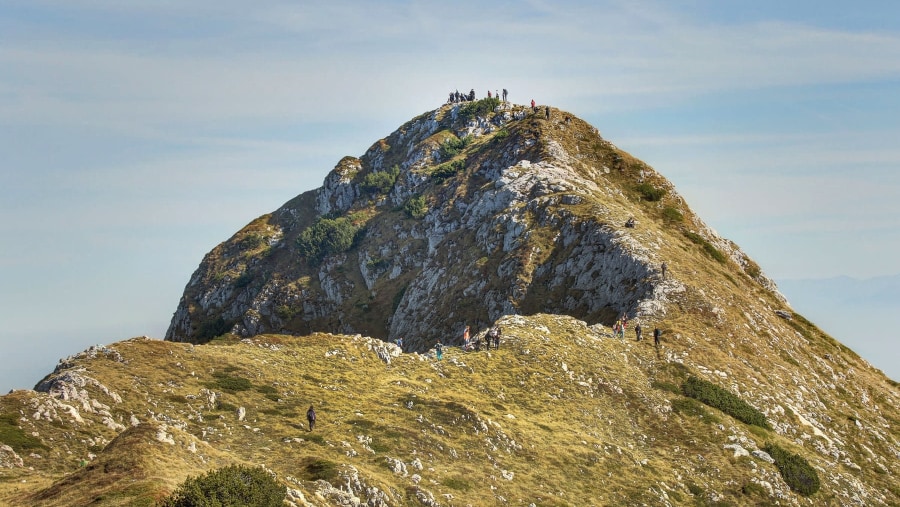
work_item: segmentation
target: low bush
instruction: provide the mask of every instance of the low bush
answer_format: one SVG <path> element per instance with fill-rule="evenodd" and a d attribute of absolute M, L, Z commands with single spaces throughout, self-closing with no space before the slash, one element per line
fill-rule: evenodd
<path fill-rule="evenodd" d="M 820 482 L 816 471 L 803 457 L 788 451 L 774 444 L 769 443 L 762 449 L 769 454 L 774 460 L 776 466 L 779 470 L 782 477 L 791 489 L 800 494 L 805 496 L 809 496 L 817 492 L 820 486 Z"/>
<path fill-rule="evenodd" d="M 160 507 L 242 507 L 246 506 L 271 507 L 282 507 L 287 491 L 286 487 L 278 482 L 275 478 L 263 469 L 239 465 L 235 465 L 211 471 L 202 476 L 188 478 L 168 497 L 160 503 Z"/>
<path fill-rule="evenodd" d="M 657 188 L 652 185 L 648 183 L 642 183 L 637 186 L 636 190 L 640 193 L 643 198 L 648 201 L 660 201 L 664 197 L 666 193 L 666 189 Z"/>
<path fill-rule="evenodd" d="M 457 160 L 455 161 L 439 165 L 432 173 L 432 177 L 439 180 L 444 180 L 454 176 L 465 168 L 465 160 Z"/>
<path fill-rule="evenodd" d="M 332 219 L 320 217 L 314 224 L 303 231 L 299 236 L 296 241 L 300 255 L 306 258 L 313 265 L 319 265 L 325 257 L 349 250 L 353 245 L 361 229 L 353 223 L 349 218 L 343 217 Z"/>
<path fill-rule="evenodd" d="M 770 429 L 770 426 L 766 420 L 765 415 L 730 392 L 710 382 L 691 376 L 682 385 L 683 394 L 721 411 L 744 423 Z"/>
<path fill-rule="evenodd" d="M 713 259 L 723 264 L 727 262 L 727 260 L 724 254 L 716 248 L 704 238 L 698 234 L 690 231 L 685 231 L 685 236 L 694 243 L 700 245 L 704 252 Z"/>
<path fill-rule="evenodd" d="M 420 196 L 411 197 L 403 206 L 403 210 L 409 218 L 418 219 L 424 217 L 428 210 L 427 202 L 424 196 L 418 195 Z"/>
<path fill-rule="evenodd" d="M 665 221 L 678 223 L 683 222 L 684 218 L 683 213 L 675 207 L 667 206 L 662 210 L 662 214 Z"/>
<path fill-rule="evenodd" d="M 457 155 L 465 149 L 472 141 L 472 136 L 465 136 L 462 138 L 458 138 L 454 136 L 454 137 L 448 139 L 442 143 L 439 149 L 441 160 L 447 160 Z"/>
<path fill-rule="evenodd" d="M 387 171 L 376 171 L 366 174 L 360 186 L 363 191 L 373 194 L 385 194 L 389 192 L 396 182 L 400 172 L 399 166 L 395 165 Z"/>
<path fill-rule="evenodd" d="M 462 105 L 459 109 L 459 116 L 462 120 L 467 121 L 478 116 L 484 116 L 494 111 L 500 104 L 500 99 L 493 97 L 489 98 L 486 98 L 472 102 L 468 102 Z"/>

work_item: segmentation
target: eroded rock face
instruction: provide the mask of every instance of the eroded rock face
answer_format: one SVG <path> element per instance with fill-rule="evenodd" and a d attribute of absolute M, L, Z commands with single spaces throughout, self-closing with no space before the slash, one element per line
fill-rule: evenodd
<path fill-rule="evenodd" d="M 627 193 L 640 184 L 651 184 L 667 192 L 668 200 L 686 213 L 688 226 L 768 290 L 775 286 L 741 250 L 694 217 L 666 179 L 601 138 L 596 129 L 583 122 L 553 124 L 534 120 L 525 108 L 509 105 L 475 115 L 458 104 L 422 114 L 373 146 L 360 158 L 344 157 L 328 175 L 322 187 L 296 197 L 269 216 L 262 217 L 208 254 L 189 282 L 166 336 L 166 340 L 202 342 L 227 331 L 244 337 L 267 332 L 306 333 L 314 331 L 360 333 L 390 341 L 403 337 L 406 351 L 425 351 L 438 341 L 457 343 L 466 324 L 482 330 L 503 315 L 538 312 L 567 314 L 590 323 L 610 324 L 623 314 L 634 320 L 663 318 L 671 295 L 685 292 L 677 276 L 662 279 L 659 272 L 666 237 L 650 228 L 624 228 L 625 219 L 648 212 Z M 344 217 L 361 227 L 351 249 L 331 253 L 315 264 L 299 255 L 296 238 L 319 218 Z M 388 175 L 393 167 L 398 171 L 389 188 L 375 189 L 367 180 Z M 263 234 L 266 246 L 248 239 Z M 454 151 L 447 147 L 458 141 L 465 146 Z M 641 216 L 639 224 L 660 219 Z M 410 202 L 420 206 L 414 215 Z"/>

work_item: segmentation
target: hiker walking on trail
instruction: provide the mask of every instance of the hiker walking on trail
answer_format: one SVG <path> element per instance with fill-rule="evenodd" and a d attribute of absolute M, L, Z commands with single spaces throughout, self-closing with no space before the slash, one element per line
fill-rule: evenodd
<path fill-rule="evenodd" d="M 654 345 L 659 348 L 660 343 L 661 331 L 659 328 L 655 328 L 653 333 L 654 339 Z"/>
<path fill-rule="evenodd" d="M 463 335 L 463 349 L 467 351 L 470 349 L 470 326 L 466 326 Z"/>
<path fill-rule="evenodd" d="M 507 98 L 508 94 L 507 89 L 504 88 L 502 91 L 502 100 L 505 104 L 507 102 Z"/>
<path fill-rule="evenodd" d="M 531 106 L 533 110 L 534 113 L 538 112 L 537 111 L 536 104 L 534 99 L 532 99 L 531 102 Z"/>
<path fill-rule="evenodd" d="M 666 278 L 667 266 L 666 262 L 662 262 L 660 267 L 662 279 L 664 279 Z"/>
<path fill-rule="evenodd" d="M 494 336 L 494 340 L 495 350 L 499 349 L 500 341 L 502 333 L 502 328 L 498 326 L 496 329 L 496 332 Z"/>
<path fill-rule="evenodd" d="M 546 119 L 549 120 L 550 120 L 550 109 L 548 105 L 545 109 Z"/>
<path fill-rule="evenodd" d="M 442 360 L 442 355 L 443 349 L 442 342 L 438 341 L 435 346 L 435 352 L 436 358 L 438 361 Z"/>
<path fill-rule="evenodd" d="M 316 412 L 311 404 L 306 415 L 309 425 L 309 432 L 313 431 L 316 419 Z"/>
<path fill-rule="evenodd" d="M 641 341 L 642 339 L 642 329 L 640 325 L 640 323 L 636 323 L 634 330 L 635 330 L 636 336 L 636 341 Z"/>

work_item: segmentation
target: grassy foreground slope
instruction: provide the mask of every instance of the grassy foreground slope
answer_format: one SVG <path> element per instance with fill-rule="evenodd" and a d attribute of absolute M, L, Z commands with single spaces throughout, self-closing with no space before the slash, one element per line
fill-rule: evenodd
<path fill-rule="evenodd" d="M 749 426 L 681 394 L 679 387 L 689 375 L 699 375 L 739 394 L 755 381 L 722 373 L 749 358 L 702 345 L 704 338 L 671 333 L 658 351 L 649 339 L 642 342 L 612 338 L 607 327 L 587 325 L 571 317 L 542 315 L 503 317 L 504 339 L 499 350 L 472 352 L 449 349 L 440 363 L 428 354 L 400 354 L 395 346 L 367 337 L 318 334 L 302 337 L 263 335 L 240 341 L 226 336 L 201 346 L 144 339 L 128 340 L 71 357 L 55 375 L 66 396 L 19 390 L 0 399 L 0 443 L 14 440 L 24 467 L 0 468 L 0 505 L 152 505 L 188 476 L 234 463 L 266 467 L 290 488 L 289 499 L 296 505 L 340 505 L 354 498 L 368 505 L 838 505 L 848 504 L 897 505 L 897 460 L 885 459 L 897 446 L 895 387 L 866 390 L 882 406 L 875 415 L 848 393 L 821 396 L 831 417 L 827 434 L 776 401 L 787 387 L 771 385 L 761 373 L 755 382 L 762 395 L 744 397 L 767 415 L 774 429 Z M 763 455 L 739 453 L 736 448 L 754 452 L 770 442 L 806 458 L 822 477 L 822 488 L 810 498 L 794 494 Z M 320 415 L 314 432 L 306 431 L 305 410 L 312 403 Z M 839 460 L 817 451 L 820 446 L 831 450 L 841 434 Z M 703 367 L 694 356 L 717 360 L 719 368 Z M 821 342 L 828 354 L 842 354 L 839 345 Z M 870 431 L 879 431 L 883 448 L 875 447 Z M 780 359 L 767 366 L 783 370 Z"/>

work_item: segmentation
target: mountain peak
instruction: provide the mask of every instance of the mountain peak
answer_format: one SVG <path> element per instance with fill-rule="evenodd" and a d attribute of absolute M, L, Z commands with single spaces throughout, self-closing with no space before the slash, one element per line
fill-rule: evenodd
<path fill-rule="evenodd" d="M 548 106 L 533 109 L 488 99 L 447 105 L 414 118 L 370 147 L 362 157 L 344 157 L 326 177 L 322 188 L 302 194 L 272 213 L 256 220 L 207 255 L 189 283 L 167 334 L 168 340 L 202 342 L 228 331 L 245 337 L 264 332 L 306 333 L 316 331 L 368 334 L 390 341 L 402 337 L 410 350 L 425 350 L 440 339 L 454 344 L 467 324 L 481 330 L 503 315 L 540 312 L 569 315 L 590 323 L 610 325 L 623 314 L 636 321 L 656 322 L 666 317 L 668 294 L 683 292 L 681 254 L 670 253 L 674 244 L 688 244 L 732 272 L 777 295 L 773 285 L 741 250 L 704 225 L 662 175 L 602 138 L 596 128 L 570 114 Z M 675 274 L 664 281 L 659 270 L 665 261 Z"/>

